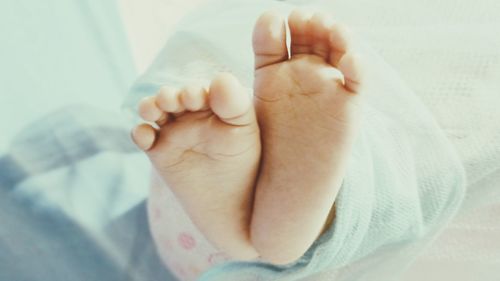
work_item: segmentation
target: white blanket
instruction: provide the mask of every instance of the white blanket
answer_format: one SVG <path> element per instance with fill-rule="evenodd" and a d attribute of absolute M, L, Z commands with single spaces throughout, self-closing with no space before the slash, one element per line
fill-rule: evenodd
<path fill-rule="evenodd" d="M 499 116 L 494 109 L 499 103 L 499 38 L 494 31 L 500 31 L 498 20 L 498 4 L 492 1 L 476 3 L 461 1 L 456 9 L 450 9 L 450 5 L 457 7 L 456 2 L 445 1 L 430 5 L 424 2 L 402 3 L 394 1 L 375 2 L 369 1 L 337 1 L 333 3 L 318 3 L 334 14 L 336 18 L 352 26 L 359 34 L 363 35 L 390 64 L 410 87 L 425 103 L 457 150 L 466 169 L 469 180 L 467 198 L 463 207 L 463 214 L 459 219 L 470 226 L 470 220 L 463 216 L 470 210 L 499 202 L 499 190 L 494 179 L 500 162 L 498 141 L 500 133 Z M 131 106 L 140 95 L 151 93 L 160 82 L 185 83 L 193 79 L 193 75 L 206 74 L 221 68 L 206 62 L 220 61 L 235 66 L 230 57 L 246 56 L 243 60 L 248 61 L 247 49 L 219 46 L 218 52 L 205 52 L 197 46 L 176 45 L 174 38 L 170 38 L 170 48 L 183 47 L 183 52 L 191 52 L 193 64 L 186 64 L 182 57 L 162 57 L 174 66 L 165 72 L 151 71 L 146 77 L 134 92 L 137 96 L 128 100 Z M 181 32 L 197 26 L 191 22 L 200 19 L 210 19 L 216 8 L 207 8 L 198 11 L 182 24 L 176 36 L 187 36 Z M 472 256 L 456 255 L 457 247 L 447 247 L 446 251 L 440 251 L 438 259 L 445 264 L 453 261 L 462 265 Z M 498 251 L 483 252 L 485 247 L 479 248 L 469 241 L 480 238 L 481 232 L 468 241 L 468 251 L 477 251 L 478 261 L 484 261 L 486 256 L 494 258 L 488 261 L 498 262 Z M 245 68 L 248 64 L 229 68 L 250 84 L 251 79 Z M 425 259 L 437 255 L 431 250 L 440 247 L 438 243 L 417 261 L 416 266 L 426 265 Z M 420 276 L 434 272 L 442 277 L 447 275 L 434 268 L 434 270 L 419 272 Z M 234 29 L 249 33 L 249 26 L 233 26 Z M 498 232 L 498 226 L 489 220 L 491 230 Z M 491 270 L 485 273 L 492 277 L 495 272 Z M 203 37 L 203 29 L 197 34 Z M 246 42 L 237 42 L 238 47 Z M 444 235 L 450 235 L 449 231 L 445 231 Z M 473 4 L 475 9 L 468 10 Z M 469 267 L 463 270 L 475 270 Z M 477 212 L 475 217 L 482 214 Z"/>

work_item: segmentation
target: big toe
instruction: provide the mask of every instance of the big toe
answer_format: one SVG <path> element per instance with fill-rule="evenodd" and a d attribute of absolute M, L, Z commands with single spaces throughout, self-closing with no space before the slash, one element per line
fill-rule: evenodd
<path fill-rule="evenodd" d="M 224 73 L 218 75 L 212 82 L 210 86 L 209 97 L 209 101 L 210 107 L 215 114 L 224 122 L 231 125 L 247 125 L 255 121 L 255 115 L 250 97 L 247 91 L 232 74 Z"/>
<path fill-rule="evenodd" d="M 260 16 L 255 25 L 253 35 L 253 48 L 255 55 L 255 68 L 258 69 L 265 66 L 285 61 L 288 57 L 288 52 L 286 44 L 286 27 L 284 19 L 278 14 L 274 12 L 266 12 Z"/>

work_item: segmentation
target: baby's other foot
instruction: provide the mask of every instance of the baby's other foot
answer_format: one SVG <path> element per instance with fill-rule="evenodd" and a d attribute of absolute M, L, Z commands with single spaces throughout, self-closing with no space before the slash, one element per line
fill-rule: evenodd
<path fill-rule="evenodd" d="M 239 83 L 236 78 L 228 74 L 221 74 L 212 81 L 208 90 L 201 87 L 193 86 L 178 90 L 164 86 L 157 95 L 143 99 L 139 107 L 140 116 L 148 121 L 157 123 L 157 128 L 147 124 L 140 125 L 134 129 L 132 135 L 136 144 L 145 151 L 156 171 L 180 201 L 193 222 L 212 244 L 232 257 L 238 259 L 251 259 L 257 256 L 249 240 L 249 226 L 252 208 L 254 187 L 261 151 L 259 129 L 250 95 Z"/>
<path fill-rule="evenodd" d="M 333 204 L 343 180 L 351 147 L 356 135 L 360 113 L 360 93 L 364 84 L 358 57 L 352 54 L 351 43 L 346 31 L 321 14 L 310 14 L 295 10 L 288 18 L 291 37 L 290 56 L 286 44 L 285 21 L 274 13 L 266 13 L 259 18 L 254 29 L 253 44 L 255 55 L 255 84 L 256 108 L 262 135 L 263 150 L 260 175 L 257 185 L 251 231 L 252 243 L 265 260 L 282 264 L 296 260 L 308 249 L 324 228 L 329 214 L 333 214 Z"/>

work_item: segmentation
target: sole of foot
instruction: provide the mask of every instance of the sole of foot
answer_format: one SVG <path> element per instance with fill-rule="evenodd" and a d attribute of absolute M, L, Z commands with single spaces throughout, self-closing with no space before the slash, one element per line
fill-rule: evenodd
<path fill-rule="evenodd" d="M 182 89 L 163 87 L 155 96 L 144 98 L 139 105 L 139 114 L 145 120 L 157 125 L 141 124 L 132 131 L 132 138 L 139 148 L 145 151 L 158 175 L 174 193 L 194 223 L 212 244 L 232 257 L 238 259 L 251 259 L 257 256 L 249 240 L 249 229 L 255 180 L 257 174 L 261 151 L 259 130 L 253 105 L 248 90 L 242 87 L 235 77 L 229 74 L 221 74 L 213 80 L 208 88 L 197 86 L 189 86 Z"/>
<path fill-rule="evenodd" d="M 272 12 L 265 13 L 257 21 L 253 36 L 253 47 L 255 55 L 255 104 L 262 136 L 263 149 L 260 175 L 257 185 L 251 231 L 252 242 L 263 259 L 278 264 L 286 264 L 294 261 L 304 254 L 325 228 L 334 211 L 333 204 L 342 183 L 352 146 L 359 128 L 361 102 L 364 80 L 360 56 L 352 52 L 352 41 L 346 29 L 335 23 L 328 17 L 319 13 L 312 14 L 297 9 L 288 16 L 288 24 L 290 31 L 290 51 L 286 43 L 287 38 L 285 19 Z"/>

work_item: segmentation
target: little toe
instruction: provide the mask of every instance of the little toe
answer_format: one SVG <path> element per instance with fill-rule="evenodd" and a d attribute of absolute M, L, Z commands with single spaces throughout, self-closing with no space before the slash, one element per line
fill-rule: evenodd
<path fill-rule="evenodd" d="M 329 37 L 328 42 L 330 47 L 329 62 L 331 65 L 336 67 L 343 56 L 348 52 L 352 45 L 352 39 L 350 33 L 346 27 L 340 24 L 334 24 L 329 27 Z"/>
<path fill-rule="evenodd" d="M 174 88 L 166 86 L 163 86 L 159 91 L 157 95 L 156 102 L 159 108 L 164 111 L 170 113 L 176 113 L 183 112 L 185 109 L 182 104 L 180 100 L 180 94 L 178 90 Z"/>
<path fill-rule="evenodd" d="M 362 91 L 364 83 L 364 71 L 361 57 L 359 55 L 345 54 L 341 59 L 338 65 L 338 68 L 342 73 L 344 77 L 344 85 L 347 90 L 353 93 L 358 93 Z"/>
<path fill-rule="evenodd" d="M 191 111 L 195 111 L 204 110 L 208 109 L 207 92 L 203 87 L 192 86 L 188 86 L 181 91 L 180 95 L 180 99 L 181 103 L 186 110 Z"/>
<path fill-rule="evenodd" d="M 163 113 L 163 111 L 159 108 L 158 107 L 156 103 L 156 97 L 154 96 L 149 96 L 151 97 L 146 97 L 141 100 L 138 107 L 139 116 L 145 120 L 147 121 L 154 122 L 158 120 L 162 117 Z"/>
<path fill-rule="evenodd" d="M 310 54 L 312 50 L 311 42 L 312 39 L 310 29 L 310 22 L 312 14 L 302 10 L 294 10 L 289 16 L 288 20 L 288 24 L 290 29 L 291 39 L 291 56 L 302 54 Z"/>
<path fill-rule="evenodd" d="M 329 42 L 330 36 L 330 31 L 333 27 L 334 23 L 330 17 L 325 14 L 321 13 L 315 13 L 311 19 L 310 24 L 311 41 L 312 49 L 312 53 L 322 58 L 327 62 L 329 62 L 330 50 L 330 46 Z"/>
<path fill-rule="evenodd" d="M 151 126 L 147 124 L 141 124 L 133 129 L 131 135 L 132 135 L 132 139 L 139 149 L 146 151 L 150 150 L 153 146 L 156 138 L 156 130 Z"/>
<path fill-rule="evenodd" d="M 224 73 L 217 76 L 212 82 L 210 86 L 209 101 L 210 106 L 213 112 L 224 122 L 231 125 L 240 126 L 248 125 L 252 122 L 255 122 L 255 115 L 252 104 L 251 99 L 246 90 L 232 74 Z"/>
<path fill-rule="evenodd" d="M 284 61 L 288 58 L 288 52 L 286 44 L 286 28 L 284 20 L 281 16 L 273 12 L 266 12 L 260 16 L 256 23 L 254 28 L 252 41 L 255 58 L 255 70 L 265 66 Z"/>

